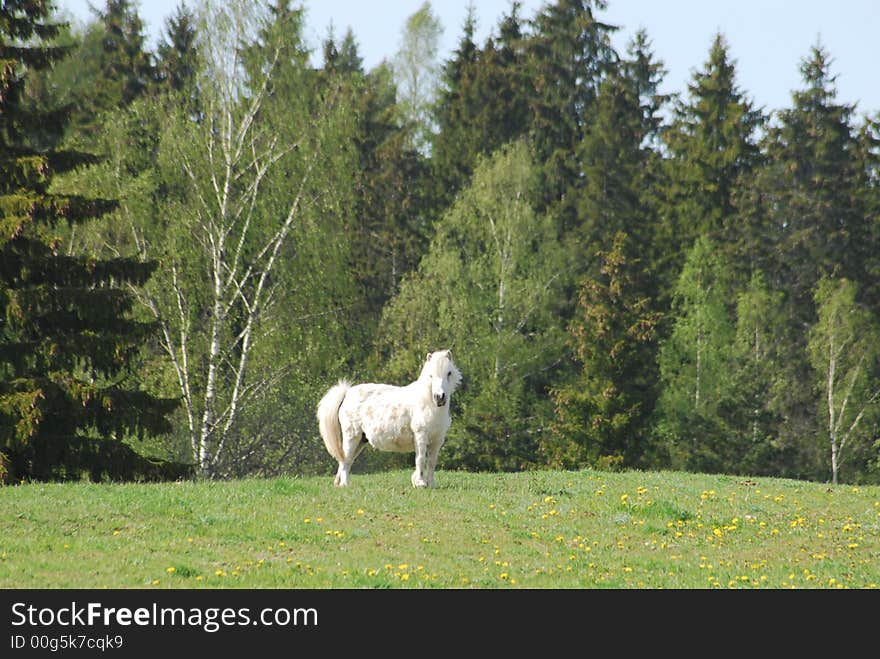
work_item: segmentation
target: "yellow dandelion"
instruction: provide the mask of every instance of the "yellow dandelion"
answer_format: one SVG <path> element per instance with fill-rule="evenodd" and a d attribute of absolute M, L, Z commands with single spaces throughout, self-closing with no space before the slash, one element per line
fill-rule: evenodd
<path fill-rule="evenodd" d="M 406 570 L 408 568 L 408 564 L 406 563 L 402 563 L 398 565 L 398 569 L 402 570 Z"/>
<path fill-rule="evenodd" d="M 113 533 L 114 536 L 116 536 L 120 535 L 120 531 L 118 530 L 114 530 Z"/>
<path fill-rule="evenodd" d="M 195 578 L 196 581 L 201 581 L 203 580 L 203 576 L 201 575 L 197 575 Z"/>
<path fill-rule="evenodd" d="M 152 581 L 152 585 L 157 585 L 161 582 L 157 579 L 155 579 Z"/>
<path fill-rule="evenodd" d="M 216 576 L 220 577 L 225 576 L 225 572 L 223 570 L 219 569 L 215 571 L 215 576 Z"/>
<path fill-rule="evenodd" d="M 409 573 L 404 573 L 400 575 L 400 579 L 403 581 L 407 581 L 408 580 L 410 576 Z"/>
<path fill-rule="evenodd" d="M 365 514 L 364 513 L 364 510 L 359 508 L 358 510 L 357 508 L 356 514 L 361 515 Z"/>
<path fill-rule="evenodd" d="M 166 568 L 166 572 L 170 574 L 175 572 L 176 570 L 177 569 L 173 566 L 169 566 L 171 567 Z"/>

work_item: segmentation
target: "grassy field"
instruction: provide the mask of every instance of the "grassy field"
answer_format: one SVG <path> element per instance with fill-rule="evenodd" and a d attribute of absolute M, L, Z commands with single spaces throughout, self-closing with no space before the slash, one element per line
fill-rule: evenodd
<path fill-rule="evenodd" d="M 797 481 L 672 473 L 536 472 L 509 474 L 439 472 L 436 490 L 413 490 L 407 471 L 354 476 L 350 489 L 334 489 L 330 477 L 157 484 L 33 484 L 0 488 L 0 588 L 826 588 L 876 588 L 880 582 L 880 487 L 831 486 Z"/>

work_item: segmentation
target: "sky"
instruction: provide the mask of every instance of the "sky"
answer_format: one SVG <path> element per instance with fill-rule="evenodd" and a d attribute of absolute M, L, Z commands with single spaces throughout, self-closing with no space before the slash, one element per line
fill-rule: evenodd
<path fill-rule="evenodd" d="M 704 67 L 714 35 L 721 31 L 729 44 L 729 53 L 736 63 L 737 81 L 745 96 L 767 112 L 791 106 L 791 92 L 803 87 L 799 66 L 814 44 L 821 43 L 832 59 L 831 73 L 837 76 L 838 101 L 857 105 L 858 115 L 880 111 L 880 0 L 627 0 L 608 0 L 606 10 L 597 12 L 598 19 L 621 27 L 612 40 L 616 50 L 622 54 L 635 31 L 644 27 L 652 43 L 655 58 L 662 60 L 668 72 L 661 92 L 685 94 L 693 73 Z M 359 46 L 366 70 L 395 55 L 406 18 L 417 10 L 424 0 L 306 0 L 307 16 L 306 38 L 317 52 L 332 23 L 337 38 L 351 27 Z M 440 57 L 445 60 L 455 48 L 460 38 L 468 4 L 474 3 L 478 22 L 477 39 L 480 44 L 494 30 L 501 16 L 509 10 L 510 0 L 432 0 L 431 5 L 444 27 Z M 137 4 L 152 47 L 180 0 L 146 0 Z M 57 0 L 57 4 L 82 22 L 91 16 L 88 6 L 104 7 L 104 0 Z M 544 0 L 523 0 L 520 15 L 529 20 L 545 4 Z"/>

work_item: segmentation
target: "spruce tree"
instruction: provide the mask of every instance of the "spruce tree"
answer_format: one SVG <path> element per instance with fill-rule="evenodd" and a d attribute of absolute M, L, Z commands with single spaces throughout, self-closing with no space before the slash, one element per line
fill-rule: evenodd
<path fill-rule="evenodd" d="M 777 237 L 776 261 L 769 266 L 782 288 L 787 289 L 797 323 L 809 324 L 814 317 L 813 291 L 821 276 L 844 277 L 856 282 L 865 280 L 865 266 L 871 254 L 871 215 L 861 191 L 867 189 L 869 172 L 862 168 L 858 138 L 852 123 L 854 106 L 838 102 L 828 54 L 821 46 L 813 46 L 809 57 L 800 64 L 805 88 L 793 92 L 793 107 L 779 112 L 779 123 L 770 132 L 768 150 L 771 162 L 762 188 L 771 198 L 768 221 Z"/>
<path fill-rule="evenodd" d="M 608 250 L 599 253 L 600 267 L 597 276 L 586 276 L 579 287 L 575 313 L 569 325 L 569 342 L 579 369 L 573 379 L 552 391 L 557 413 L 553 437 L 547 440 L 542 449 L 549 463 L 566 467 L 592 466 L 609 467 L 636 467 L 648 452 L 649 429 L 647 425 L 656 397 L 657 370 L 654 343 L 661 314 L 652 309 L 651 299 L 643 293 L 645 286 L 642 266 L 632 253 L 638 246 L 621 231 L 616 234 Z"/>
<path fill-rule="evenodd" d="M 191 91 L 198 68 L 198 52 L 196 44 L 197 33 L 194 16 L 182 0 L 175 10 L 175 14 L 165 20 L 165 34 L 157 47 L 157 61 L 156 74 L 159 81 L 175 92 Z"/>
<path fill-rule="evenodd" d="M 677 106 L 673 121 L 665 137 L 670 156 L 668 160 L 668 189 L 664 222 L 669 244 L 666 251 L 670 258 L 665 268 L 667 282 L 670 286 L 682 265 L 680 257 L 700 235 L 705 235 L 723 247 L 734 229 L 731 225 L 735 217 L 733 199 L 739 177 L 753 169 L 761 161 L 756 133 L 763 124 L 763 115 L 745 97 L 736 82 L 735 64 L 729 57 L 727 43 L 721 34 L 714 37 L 708 60 L 702 70 L 696 72 L 688 88 L 690 100 Z"/>
<path fill-rule="evenodd" d="M 652 190 L 654 186 L 653 174 L 658 166 L 660 156 L 646 145 L 653 124 L 644 117 L 635 81 L 623 75 L 619 67 L 615 67 L 601 87 L 587 133 L 575 152 L 581 164 L 583 179 L 575 201 L 578 225 L 569 236 L 582 273 L 596 274 L 591 267 L 589 255 L 609 249 L 618 232 L 622 232 L 648 256 L 652 250 L 654 217 Z M 651 264 L 646 258 L 643 266 L 647 267 Z"/>
<path fill-rule="evenodd" d="M 51 45 L 59 25 L 52 23 L 48 3 L 20 0 L 4 2 L 0 11 L 0 447 L 18 478 L 79 478 L 84 471 L 94 477 L 143 474 L 150 466 L 120 442 L 127 437 L 169 431 L 168 417 L 177 401 L 158 399 L 140 390 L 126 378 L 143 346 L 156 328 L 132 318 L 132 297 L 125 287 L 145 283 L 158 264 L 122 258 L 107 260 L 63 254 L 57 231 L 63 223 L 75 226 L 109 211 L 115 203 L 68 194 L 52 194 L 52 176 L 83 163 L 87 159 L 76 153 L 56 150 L 38 151 L 31 147 L 31 127 L 62 119 L 58 113 L 39 116 L 23 112 L 21 100 L 27 72 L 46 68 L 65 53 Z"/>
<path fill-rule="evenodd" d="M 473 40 L 476 24 L 476 16 L 473 9 L 469 11 L 458 47 L 444 68 L 440 93 L 434 109 L 435 120 L 439 129 L 434 138 L 431 161 L 438 187 L 438 197 L 443 205 L 450 203 L 470 177 L 479 156 L 490 154 L 505 144 L 525 135 L 529 125 L 529 111 L 524 82 L 522 21 L 519 16 L 520 3 L 513 2 L 509 14 L 503 15 L 495 35 L 487 39 L 483 47 L 478 47 Z"/>
<path fill-rule="evenodd" d="M 123 105 L 127 105 L 146 92 L 155 78 L 155 72 L 145 47 L 144 27 L 136 6 L 129 0 L 106 0 L 105 10 L 98 12 L 104 30 L 101 59 L 102 74 L 102 85 L 97 91 L 97 104 L 100 109 L 107 110 Z"/>
<path fill-rule="evenodd" d="M 580 167 L 574 155 L 577 146 L 583 138 L 600 84 L 616 56 L 610 42 L 610 36 L 617 28 L 596 19 L 595 10 L 605 9 L 603 0 L 557 0 L 544 6 L 533 21 L 531 33 L 525 43 L 526 71 L 532 86 L 528 97 L 531 110 L 530 135 L 538 161 L 543 163 L 542 179 L 543 203 L 549 206 L 562 202 L 558 219 L 563 230 L 571 228 L 576 221 L 572 209 L 564 203 L 580 180 Z"/>

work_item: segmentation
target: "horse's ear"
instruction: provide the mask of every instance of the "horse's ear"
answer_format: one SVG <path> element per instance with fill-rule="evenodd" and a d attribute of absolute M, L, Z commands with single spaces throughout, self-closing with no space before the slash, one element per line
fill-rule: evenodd
<path fill-rule="evenodd" d="M 452 358 L 452 354 L 451 349 L 448 349 L 446 352 L 447 358 L 451 360 Z"/>
<path fill-rule="evenodd" d="M 432 356 L 432 352 L 428 352 L 426 357 L 426 361 L 430 361 L 430 360 Z"/>

